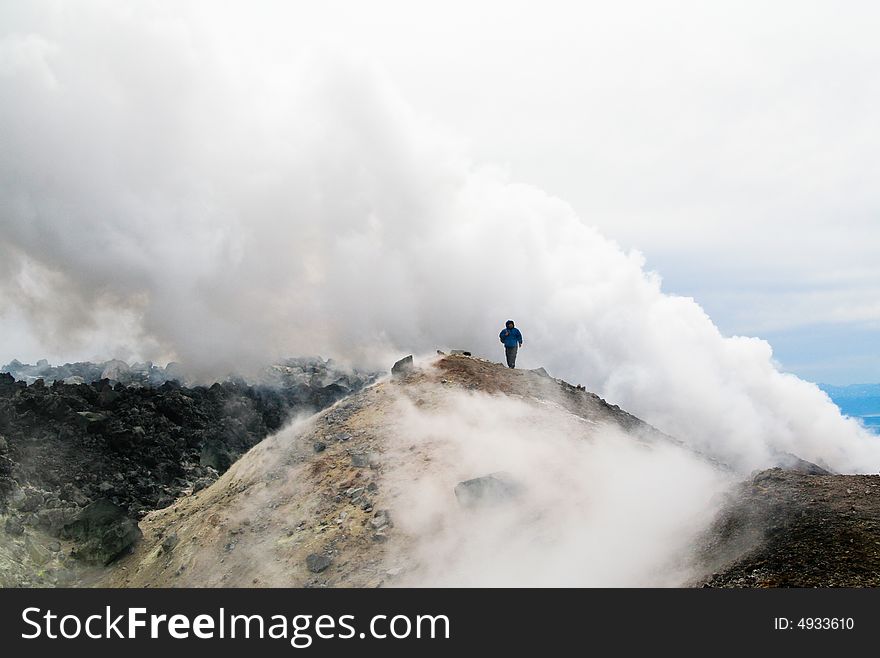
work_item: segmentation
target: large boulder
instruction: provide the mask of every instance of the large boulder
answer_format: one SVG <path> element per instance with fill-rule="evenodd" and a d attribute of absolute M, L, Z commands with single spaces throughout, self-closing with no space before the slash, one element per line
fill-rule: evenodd
<path fill-rule="evenodd" d="M 467 508 L 483 507 L 507 502 L 517 497 L 523 489 L 522 485 L 512 479 L 508 473 L 498 472 L 484 476 L 460 482 L 454 487 L 454 492 L 460 505 Z"/>
<path fill-rule="evenodd" d="M 61 532 L 63 538 L 77 541 L 76 556 L 86 562 L 106 565 L 130 549 L 142 536 L 142 532 L 136 523 L 126 515 L 124 510 L 107 499 L 99 499 L 90 504 L 79 513 L 76 519 L 64 526 Z"/>
<path fill-rule="evenodd" d="M 391 372 L 394 377 L 402 376 L 414 370 L 413 355 L 408 355 L 395 363 L 392 367 Z"/>

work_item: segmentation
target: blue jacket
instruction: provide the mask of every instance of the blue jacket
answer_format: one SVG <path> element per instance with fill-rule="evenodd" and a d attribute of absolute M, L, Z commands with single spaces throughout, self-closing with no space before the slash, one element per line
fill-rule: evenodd
<path fill-rule="evenodd" d="M 522 334 L 518 328 L 515 327 L 509 330 L 505 328 L 505 329 L 501 331 L 499 336 L 502 343 L 507 347 L 514 347 L 523 344 L 523 339 Z"/>

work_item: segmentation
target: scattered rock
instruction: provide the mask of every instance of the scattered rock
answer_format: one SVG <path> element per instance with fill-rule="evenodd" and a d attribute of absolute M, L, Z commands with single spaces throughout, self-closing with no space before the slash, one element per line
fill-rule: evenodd
<path fill-rule="evenodd" d="M 61 499 L 70 503 L 76 506 L 83 507 L 87 505 L 90 501 L 88 497 L 78 487 L 71 483 L 66 483 L 61 487 L 60 494 Z"/>
<path fill-rule="evenodd" d="M 320 573 L 327 569 L 331 565 L 332 561 L 330 558 L 316 553 L 312 553 L 307 556 L 306 563 L 308 570 L 314 573 Z"/>
<path fill-rule="evenodd" d="M 324 451 L 327 447 L 325 443 L 320 441 L 318 441 L 313 444 L 313 449 L 315 453 L 319 453 Z"/>
<path fill-rule="evenodd" d="M 12 499 L 12 506 L 23 512 L 34 512 L 41 508 L 45 502 L 45 498 L 41 492 L 33 488 L 28 487 L 20 490 Z"/>
<path fill-rule="evenodd" d="M 54 536 L 58 536 L 66 525 L 72 522 L 76 517 L 80 510 L 76 507 L 71 506 L 69 507 L 58 507 L 42 509 L 36 513 L 36 526 Z"/>
<path fill-rule="evenodd" d="M 161 546 L 164 552 L 170 552 L 176 547 L 179 542 L 179 538 L 175 533 L 171 533 L 164 538 L 162 542 Z"/>
<path fill-rule="evenodd" d="M 375 457 L 372 453 L 350 453 L 351 461 L 352 465 L 359 468 L 371 467 L 377 464 Z"/>
<path fill-rule="evenodd" d="M 210 477 L 201 477 L 196 480 L 193 484 L 192 488 L 192 492 L 196 493 L 210 486 L 215 480 Z"/>
<path fill-rule="evenodd" d="M 470 351 L 453 349 L 455 350 L 451 350 L 451 354 L 454 355 L 468 356 L 469 357 L 473 355 Z"/>
<path fill-rule="evenodd" d="M 6 533 L 12 536 L 21 536 L 24 532 L 24 526 L 20 519 L 16 517 L 8 517 L 5 523 L 4 528 Z"/>
<path fill-rule="evenodd" d="M 384 528 L 393 526 L 391 519 L 390 512 L 386 510 L 378 510 L 370 521 L 371 527 L 377 530 Z"/>

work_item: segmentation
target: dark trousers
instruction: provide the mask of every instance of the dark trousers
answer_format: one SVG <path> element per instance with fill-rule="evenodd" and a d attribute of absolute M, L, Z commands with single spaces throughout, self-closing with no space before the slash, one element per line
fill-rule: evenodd
<path fill-rule="evenodd" d="M 505 346 L 505 351 L 507 364 L 509 368 L 514 368 L 517 354 L 518 348 L 517 346 L 509 347 Z"/>

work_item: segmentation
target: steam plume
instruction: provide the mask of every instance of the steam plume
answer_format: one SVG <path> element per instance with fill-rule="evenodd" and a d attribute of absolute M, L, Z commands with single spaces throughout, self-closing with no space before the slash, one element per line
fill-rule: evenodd
<path fill-rule="evenodd" d="M 112 2 L 67 14 L 63 7 L 10 22 L 0 41 L 0 288 L 3 315 L 25 321 L 44 343 L 61 350 L 101 344 L 109 352 L 159 360 L 174 358 L 207 372 L 292 354 L 330 354 L 366 365 L 387 364 L 390 354 L 452 346 L 496 357 L 500 323 L 513 316 L 527 337 L 520 362 L 585 385 L 672 434 L 743 469 L 769 463 L 774 452 L 785 451 L 845 471 L 876 471 L 880 465 L 880 445 L 838 411 L 817 387 L 777 371 L 769 344 L 755 338 L 723 337 L 695 300 L 663 294 L 659 275 L 645 271 L 640 253 L 626 253 L 596 232 L 564 202 L 528 185 L 510 181 L 502 169 L 472 163 L 458 141 L 414 112 L 377 67 L 361 58 L 323 49 L 303 53 L 281 71 L 230 58 L 183 19 L 121 9 Z"/>

